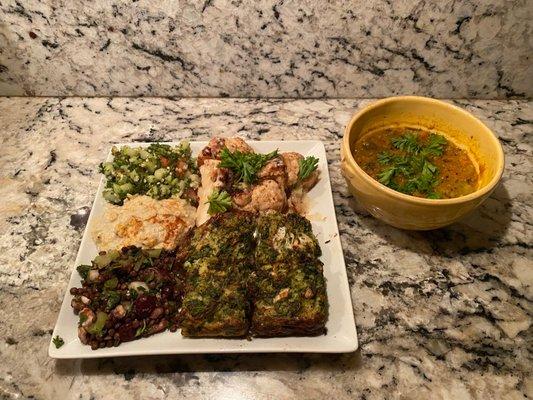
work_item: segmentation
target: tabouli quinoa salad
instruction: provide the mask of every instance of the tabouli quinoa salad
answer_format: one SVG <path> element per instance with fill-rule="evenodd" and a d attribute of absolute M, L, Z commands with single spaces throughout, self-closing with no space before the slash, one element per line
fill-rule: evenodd
<path fill-rule="evenodd" d="M 168 330 L 173 332 L 181 328 L 181 334 L 190 337 L 264 337 L 325 334 L 328 305 L 318 243 L 306 217 L 306 195 L 319 180 L 318 159 L 291 152 L 257 153 L 241 138 L 212 138 L 195 159 L 187 142 L 177 146 L 155 143 L 145 147 L 112 147 L 112 161 L 101 163 L 100 170 L 106 179 L 103 197 L 107 203 L 102 215 L 98 216 L 91 233 L 99 252 L 90 264 L 77 266 L 82 286 L 70 289 L 72 307 L 78 318 L 78 340 L 94 349 L 113 346 Z M 56 336 L 53 343 L 59 348 L 62 344 L 62 339 Z"/>
<path fill-rule="evenodd" d="M 144 194 L 155 199 L 166 199 L 172 197 L 178 197 L 186 199 L 191 205 L 197 205 L 198 198 L 196 194 L 199 184 L 198 170 L 195 161 L 192 157 L 189 143 L 184 142 L 177 146 L 172 146 L 156 143 L 152 144 L 146 148 L 124 146 L 120 148 L 113 147 L 111 151 L 114 159 L 110 162 L 105 162 L 100 165 L 100 170 L 106 178 L 106 184 L 103 193 L 104 199 L 113 204 L 122 205 L 125 199 L 132 195 Z"/>

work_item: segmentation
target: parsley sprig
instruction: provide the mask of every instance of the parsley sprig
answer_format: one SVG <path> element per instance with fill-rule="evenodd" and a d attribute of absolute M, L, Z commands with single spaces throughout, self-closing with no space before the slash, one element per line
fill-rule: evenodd
<path fill-rule="evenodd" d="M 208 214 L 213 215 L 218 213 L 222 213 L 226 211 L 232 207 L 232 199 L 230 195 L 225 191 L 220 191 L 217 189 L 215 189 L 208 198 L 207 203 L 209 203 Z"/>
<path fill-rule="evenodd" d="M 64 340 L 58 335 L 56 335 L 52 340 L 53 343 L 57 349 L 63 346 L 64 344 Z"/>
<path fill-rule="evenodd" d="M 318 166 L 318 158 L 317 158 L 313 156 L 309 156 L 299 160 L 299 165 L 298 180 L 302 181 L 303 180 L 307 179 L 312 173 L 312 172 L 316 170 Z"/>
<path fill-rule="evenodd" d="M 230 169 L 237 175 L 237 182 L 241 181 L 247 184 L 253 184 L 257 179 L 257 174 L 266 163 L 272 159 L 278 157 L 278 151 L 276 150 L 267 154 L 247 153 L 236 151 L 232 152 L 225 147 L 220 154 L 220 167 Z"/>
<path fill-rule="evenodd" d="M 439 169 L 431 162 L 432 157 L 441 156 L 448 141 L 443 136 L 435 134 L 430 134 L 425 142 L 421 142 L 417 134 L 413 132 L 409 132 L 401 136 L 391 139 L 392 144 L 400 153 L 383 152 L 378 155 L 378 162 L 385 166 L 377 177 L 379 182 L 395 190 L 408 194 L 418 193 L 428 198 L 436 199 L 441 197 L 434 189 L 438 184 Z"/>
<path fill-rule="evenodd" d="M 142 336 L 146 331 L 147 327 L 146 322 L 147 321 L 143 320 L 143 326 L 139 326 L 136 331 L 135 336 L 136 337 Z"/>
<path fill-rule="evenodd" d="M 420 144 L 418 142 L 417 134 L 413 132 L 408 132 L 406 134 L 392 139 L 391 142 L 395 148 L 405 151 L 409 153 L 413 153 L 415 154 L 420 152 L 421 148 Z"/>

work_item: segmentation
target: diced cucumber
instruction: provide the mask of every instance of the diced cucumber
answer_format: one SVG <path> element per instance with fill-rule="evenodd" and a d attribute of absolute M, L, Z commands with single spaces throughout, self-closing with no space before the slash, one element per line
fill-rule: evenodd
<path fill-rule="evenodd" d="M 102 169 L 105 175 L 106 174 L 111 174 L 114 170 L 113 164 L 110 162 L 106 162 L 102 164 Z"/>
<path fill-rule="evenodd" d="M 188 143 L 184 142 L 180 145 L 175 147 L 156 143 L 145 148 L 125 146 L 119 148 L 113 146 L 112 153 L 115 160 L 100 164 L 100 170 L 107 178 L 106 186 L 103 192 L 104 199 L 113 204 L 121 205 L 127 195 L 136 194 L 147 195 L 155 199 L 163 199 L 178 195 L 183 192 L 185 186 L 183 180 L 193 177 L 195 181 L 199 181 L 194 159 L 191 158 L 191 151 Z M 185 162 L 189 167 L 185 177 L 177 177 L 175 166 L 177 162 L 181 163 Z"/>
<path fill-rule="evenodd" d="M 161 185 L 159 189 L 160 189 L 160 193 L 162 196 L 166 196 L 170 194 L 171 192 L 171 188 L 167 185 Z"/>
<path fill-rule="evenodd" d="M 169 171 L 164 168 L 158 168 L 154 173 L 154 175 L 157 180 L 162 180 L 167 174 L 168 172 Z"/>
<path fill-rule="evenodd" d="M 157 166 L 153 161 L 149 160 L 145 162 L 145 168 L 151 173 L 153 173 L 157 168 Z"/>
<path fill-rule="evenodd" d="M 134 182 L 139 182 L 140 178 L 138 173 L 134 170 L 135 171 L 131 171 L 129 174 L 130 179 Z"/>
<path fill-rule="evenodd" d="M 139 155 L 142 159 L 146 160 L 150 157 L 150 153 L 144 149 L 140 149 L 139 151 Z"/>
<path fill-rule="evenodd" d="M 138 150 L 137 148 L 133 148 L 128 146 L 124 146 L 122 149 L 122 152 L 126 155 L 130 157 L 134 157 L 138 154 Z"/>
<path fill-rule="evenodd" d="M 122 199 L 118 196 L 110 189 L 106 189 L 103 191 L 103 195 L 104 199 L 113 204 L 117 204 L 121 203 Z"/>
<path fill-rule="evenodd" d="M 124 194 L 133 192 L 134 188 L 133 184 L 129 183 L 125 183 L 120 186 L 120 189 L 121 193 L 125 193 Z"/>

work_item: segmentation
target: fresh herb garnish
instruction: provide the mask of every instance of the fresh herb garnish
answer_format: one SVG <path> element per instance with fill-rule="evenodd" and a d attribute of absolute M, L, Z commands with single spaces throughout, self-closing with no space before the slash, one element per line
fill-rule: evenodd
<path fill-rule="evenodd" d="M 395 174 L 397 170 L 397 168 L 393 166 L 389 167 L 388 167 L 378 174 L 378 178 L 379 182 L 387 186 L 389 186 L 391 181 Z"/>
<path fill-rule="evenodd" d="M 391 142 L 395 148 L 411 153 L 415 154 L 419 152 L 421 148 L 420 144 L 418 142 L 417 134 L 413 132 L 409 132 L 403 135 L 392 139 Z"/>
<path fill-rule="evenodd" d="M 57 349 L 63 346 L 64 344 L 64 340 L 58 335 L 56 335 L 53 339 L 52 341 L 55 346 Z"/>
<path fill-rule="evenodd" d="M 130 288 L 129 291 L 130 298 L 133 300 L 136 300 L 138 296 L 138 291 L 132 288 Z"/>
<path fill-rule="evenodd" d="M 444 148 L 447 143 L 446 138 L 440 135 L 436 134 L 430 134 L 427 139 L 428 143 L 423 149 L 424 153 L 429 156 L 440 156 L 443 154 Z"/>
<path fill-rule="evenodd" d="M 318 158 L 317 158 L 313 156 L 309 156 L 299 160 L 299 166 L 298 179 L 301 181 L 306 179 L 310 176 L 312 172 L 316 170 L 318 166 Z"/>
<path fill-rule="evenodd" d="M 146 327 L 146 323 L 143 319 L 143 326 L 138 328 L 136 331 L 135 336 L 136 337 L 140 336 L 146 331 L 147 325 Z"/>
<path fill-rule="evenodd" d="M 251 184 L 255 182 L 257 178 L 257 174 L 268 161 L 278 156 L 278 151 L 276 150 L 267 154 L 245 153 L 238 151 L 232 152 L 225 148 L 220 152 L 220 167 L 231 169 L 236 174 L 237 182 L 241 181 L 247 184 Z"/>
<path fill-rule="evenodd" d="M 390 152 L 386 151 L 383 152 L 379 154 L 378 155 L 378 159 L 379 163 L 383 164 L 387 164 L 391 163 L 394 158 L 394 157 Z"/>
<path fill-rule="evenodd" d="M 120 303 L 121 299 L 121 295 L 116 291 L 108 291 L 110 292 L 106 292 L 107 300 L 106 308 L 109 310 L 113 309 L 116 306 Z"/>
<path fill-rule="evenodd" d="M 232 207 L 232 200 L 230 195 L 225 191 L 220 191 L 217 189 L 215 189 L 208 198 L 206 204 L 209 203 L 208 214 L 213 215 L 219 213 L 223 213 Z"/>
<path fill-rule="evenodd" d="M 80 265 L 76 268 L 79 274 L 84 280 L 87 279 L 88 274 L 91 268 L 91 266 L 87 265 Z"/>
<path fill-rule="evenodd" d="M 379 182 L 393 189 L 410 195 L 416 193 L 420 194 L 432 199 L 440 198 L 440 195 L 434 190 L 438 183 L 439 170 L 430 160 L 430 158 L 442 155 L 447 141 L 443 136 L 435 134 L 430 134 L 424 142 L 420 142 L 417 133 L 409 132 L 404 135 L 396 137 L 391 140 L 392 145 L 401 152 L 395 154 L 385 151 L 378 155 L 378 162 L 384 166 L 380 173 L 376 176 Z"/>
<path fill-rule="evenodd" d="M 187 310 L 188 310 L 190 314 L 196 317 L 197 317 L 201 316 L 204 312 L 206 308 L 206 304 L 204 302 L 197 299 L 189 299 L 186 303 Z"/>
<path fill-rule="evenodd" d="M 88 317 L 86 313 L 80 313 L 79 316 L 79 326 L 80 326 L 85 322 L 87 321 Z"/>

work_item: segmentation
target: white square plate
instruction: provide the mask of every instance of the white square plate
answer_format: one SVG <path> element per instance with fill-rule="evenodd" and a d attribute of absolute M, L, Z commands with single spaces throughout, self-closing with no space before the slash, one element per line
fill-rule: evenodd
<path fill-rule="evenodd" d="M 102 215 L 105 203 L 102 194 L 105 177 L 101 180 L 81 243 L 69 283 L 52 337 L 58 335 L 64 339 L 65 344 L 57 350 L 51 341 L 49 348 L 50 357 L 63 359 L 169 354 L 230 353 L 303 352 L 326 353 L 338 353 L 356 351 L 358 342 L 346 270 L 338 230 L 333 201 L 325 149 L 321 141 L 247 141 L 256 151 L 264 153 L 278 149 L 282 152 L 295 151 L 307 156 L 313 155 L 319 159 L 320 180 L 308 195 L 309 203 L 309 217 L 323 253 L 324 272 L 327 282 L 327 292 L 329 303 L 329 316 L 326 335 L 311 337 L 256 338 L 250 341 L 245 339 L 189 338 L 183 337 L 178 329 L 174 334 L 168 331 L 145 338 L 121 344 L 117 347 L 105 348 L 94 350 L 80 342 L 77 336 L 78 317 L 74 314 L 70 304 L 71 300 L 70 289 L 74 287 L 81 287 L 81 281 L 75 267 L 81 264 L 89 264 L 97 254 L 97 249 L 91 238 L 90 232 L 96 219 Z M 208 142 L 191 142 L 193 155 L 197 154 Z M 126 143 L 130 146 L 146 147 L 151 143 Z M 107 160 L 111 160 L 110 153 Z"/>

